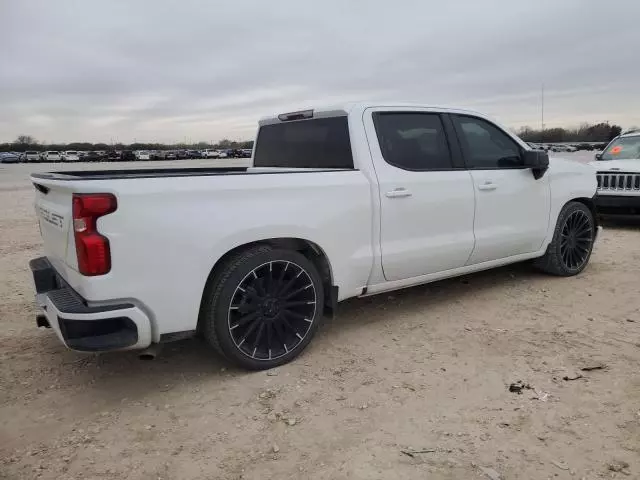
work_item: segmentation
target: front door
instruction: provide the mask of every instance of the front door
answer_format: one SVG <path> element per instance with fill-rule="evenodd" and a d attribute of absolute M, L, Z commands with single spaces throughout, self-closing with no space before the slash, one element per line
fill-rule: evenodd
<path fill-rule="evenodd" d="M 413 111 L 409 110 L 405 112 L 391 111 L 373 111 L 366 121 L 370 147 L 379 184 L 381 227 L 380 238 L 383 272 L 387 280 L 400 280 L 464 266 L 472 251 L 474 243 L 473 233 L 474 195 L 470 173 L 464 169 L 457 145 L 453 156 L 447 130 L 454 134 L 452 125 L 437 112 Z"/>
<path fill-rule="evenodd" d="M 547 234 L 550 211 L 550 193 L 549 174 L 535 180 L 531 169 L 522 167 L 522 147 L 509 135 L 491 122 L 478 117 L 462 115 L 455 115 L 454 120 L 467 166 L 471 175 L 475 192 L 475 215 L 474 224 L 475 246 L 468 264 L 475 264 L 522 254 L 531 253 L 540 249 Z"/>

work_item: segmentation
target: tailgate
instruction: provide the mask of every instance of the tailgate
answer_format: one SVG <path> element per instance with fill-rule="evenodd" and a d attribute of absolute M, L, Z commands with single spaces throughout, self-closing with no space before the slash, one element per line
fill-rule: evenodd
<path fill-rule="evenodd" d="M 72 218 L 72 198 L 73 190 L 69 188 L 72 182 L 58 182 L 33 178 L 36 191 L 35 200 L 35 211 L 38 221 L 40 231 L 44 245 L 44 253 L 57 271 L 62 275 L 68 267 L 77 270 L 77 260 L 73 233 L 71 228 Z"/>

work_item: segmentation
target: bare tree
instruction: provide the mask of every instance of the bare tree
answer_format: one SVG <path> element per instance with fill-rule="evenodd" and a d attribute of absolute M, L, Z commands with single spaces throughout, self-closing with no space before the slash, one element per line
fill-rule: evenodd
<path fill-rule="evenodd" d="M 19 135 L 14 143 L 21 145 L 29 145 L 36 144 L 37 142 L 35 138 L 29 135 Z"/>

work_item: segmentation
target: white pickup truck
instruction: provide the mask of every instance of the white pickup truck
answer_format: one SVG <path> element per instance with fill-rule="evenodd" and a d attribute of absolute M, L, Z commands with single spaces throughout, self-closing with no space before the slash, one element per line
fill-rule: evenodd
<path fill-rule="evenodd" d="M 69 348 L 82 351 L 154 348 L 156 344 L 200 334 L 231 362 L 250 369 L 267 369 L 293 359 L 308 345 L 325 314 L 332 314 L 338 302 L 353 297 L 366 296 L 531 259 L 543 270 L 559 276 L 576 275 L 587 266 L 598 230 L 594 210 L 596 179 L 594 168 L 567 160 L 550 159 L 486 117 L 471 111 L 404 105 L 353 104 L 284 114 L 260 120 L 251 168 L 196 168 L 82 171 L 32 174 L 37 211 L 46 256 L 31 261 L 38 302 L 44 313 L 36 318 L 40 326 L 51 327 Z"/>

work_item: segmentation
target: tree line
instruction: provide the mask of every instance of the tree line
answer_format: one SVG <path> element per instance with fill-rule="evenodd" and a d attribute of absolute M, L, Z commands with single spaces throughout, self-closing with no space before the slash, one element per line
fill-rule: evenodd
<path fill-rule="evenodd" d="M 253 147 L 253 140 L 243 141 L 236 141 L 224 139 L 214 144 L 202 141 L 194 144 L 179 143 L 173 144 L 151 143 L 113 144 L 81 142 L 45 144 L 37 141 L 32 135 L 19 135 L 14 142 L 0 144 L 0 151 L 16 151 L 20 152 L 33 150 L 38 151 L 55 151 L 78 150 L 82 151 L 97 150 L 107 151 L 112 150 L 179 150 L 190 149 L 194 150 L 211 149 L 248 149 Z M 582 123 L 578 128 L 565 128 L 535 129 L 527 126 L 523 127 L 516 132 L 519 137 L 528 142 L 537 143 L 584 142 L 600 142 L 605 143 L 622 133 L 622 127 L 604 122 L 595 124 Z"/>
<path fill-rule="evenodd" d="M 584 123 L 576 128 L 554 128 L 539 130 L 526 126 L 517 131 L 517 135 L 525 141 L 535 143 L 585 142 L 600 142 L 605 143 L 618 136 L 622 132 L 622 128 L 618 125 L 612 125 L 607 122 L 594 124 Z"/>
<path fill-rule="evenodd" d="M 98 151 L 123 150 L 192 150 L 215 149 L 225 150 L 228 149 L 249 149 L 253 147 L 253 140 L 247 141 L 236 141 L 224 139 L 214 144 L 203 141 L 191 144 L 183 143 L 170 144 L 156 143 L 142 143 L 140 142 L 129 144 L 118 143 L 114 144 L 81 142 L 61 143 L 43 143 L 38 141 L 33 136 L 27 135 L 19 135 L 14 142 L 0 144 L 0 151 L 14 151 L 18 152 L 31 151 L 90 151 L 94 150 Z"/>

